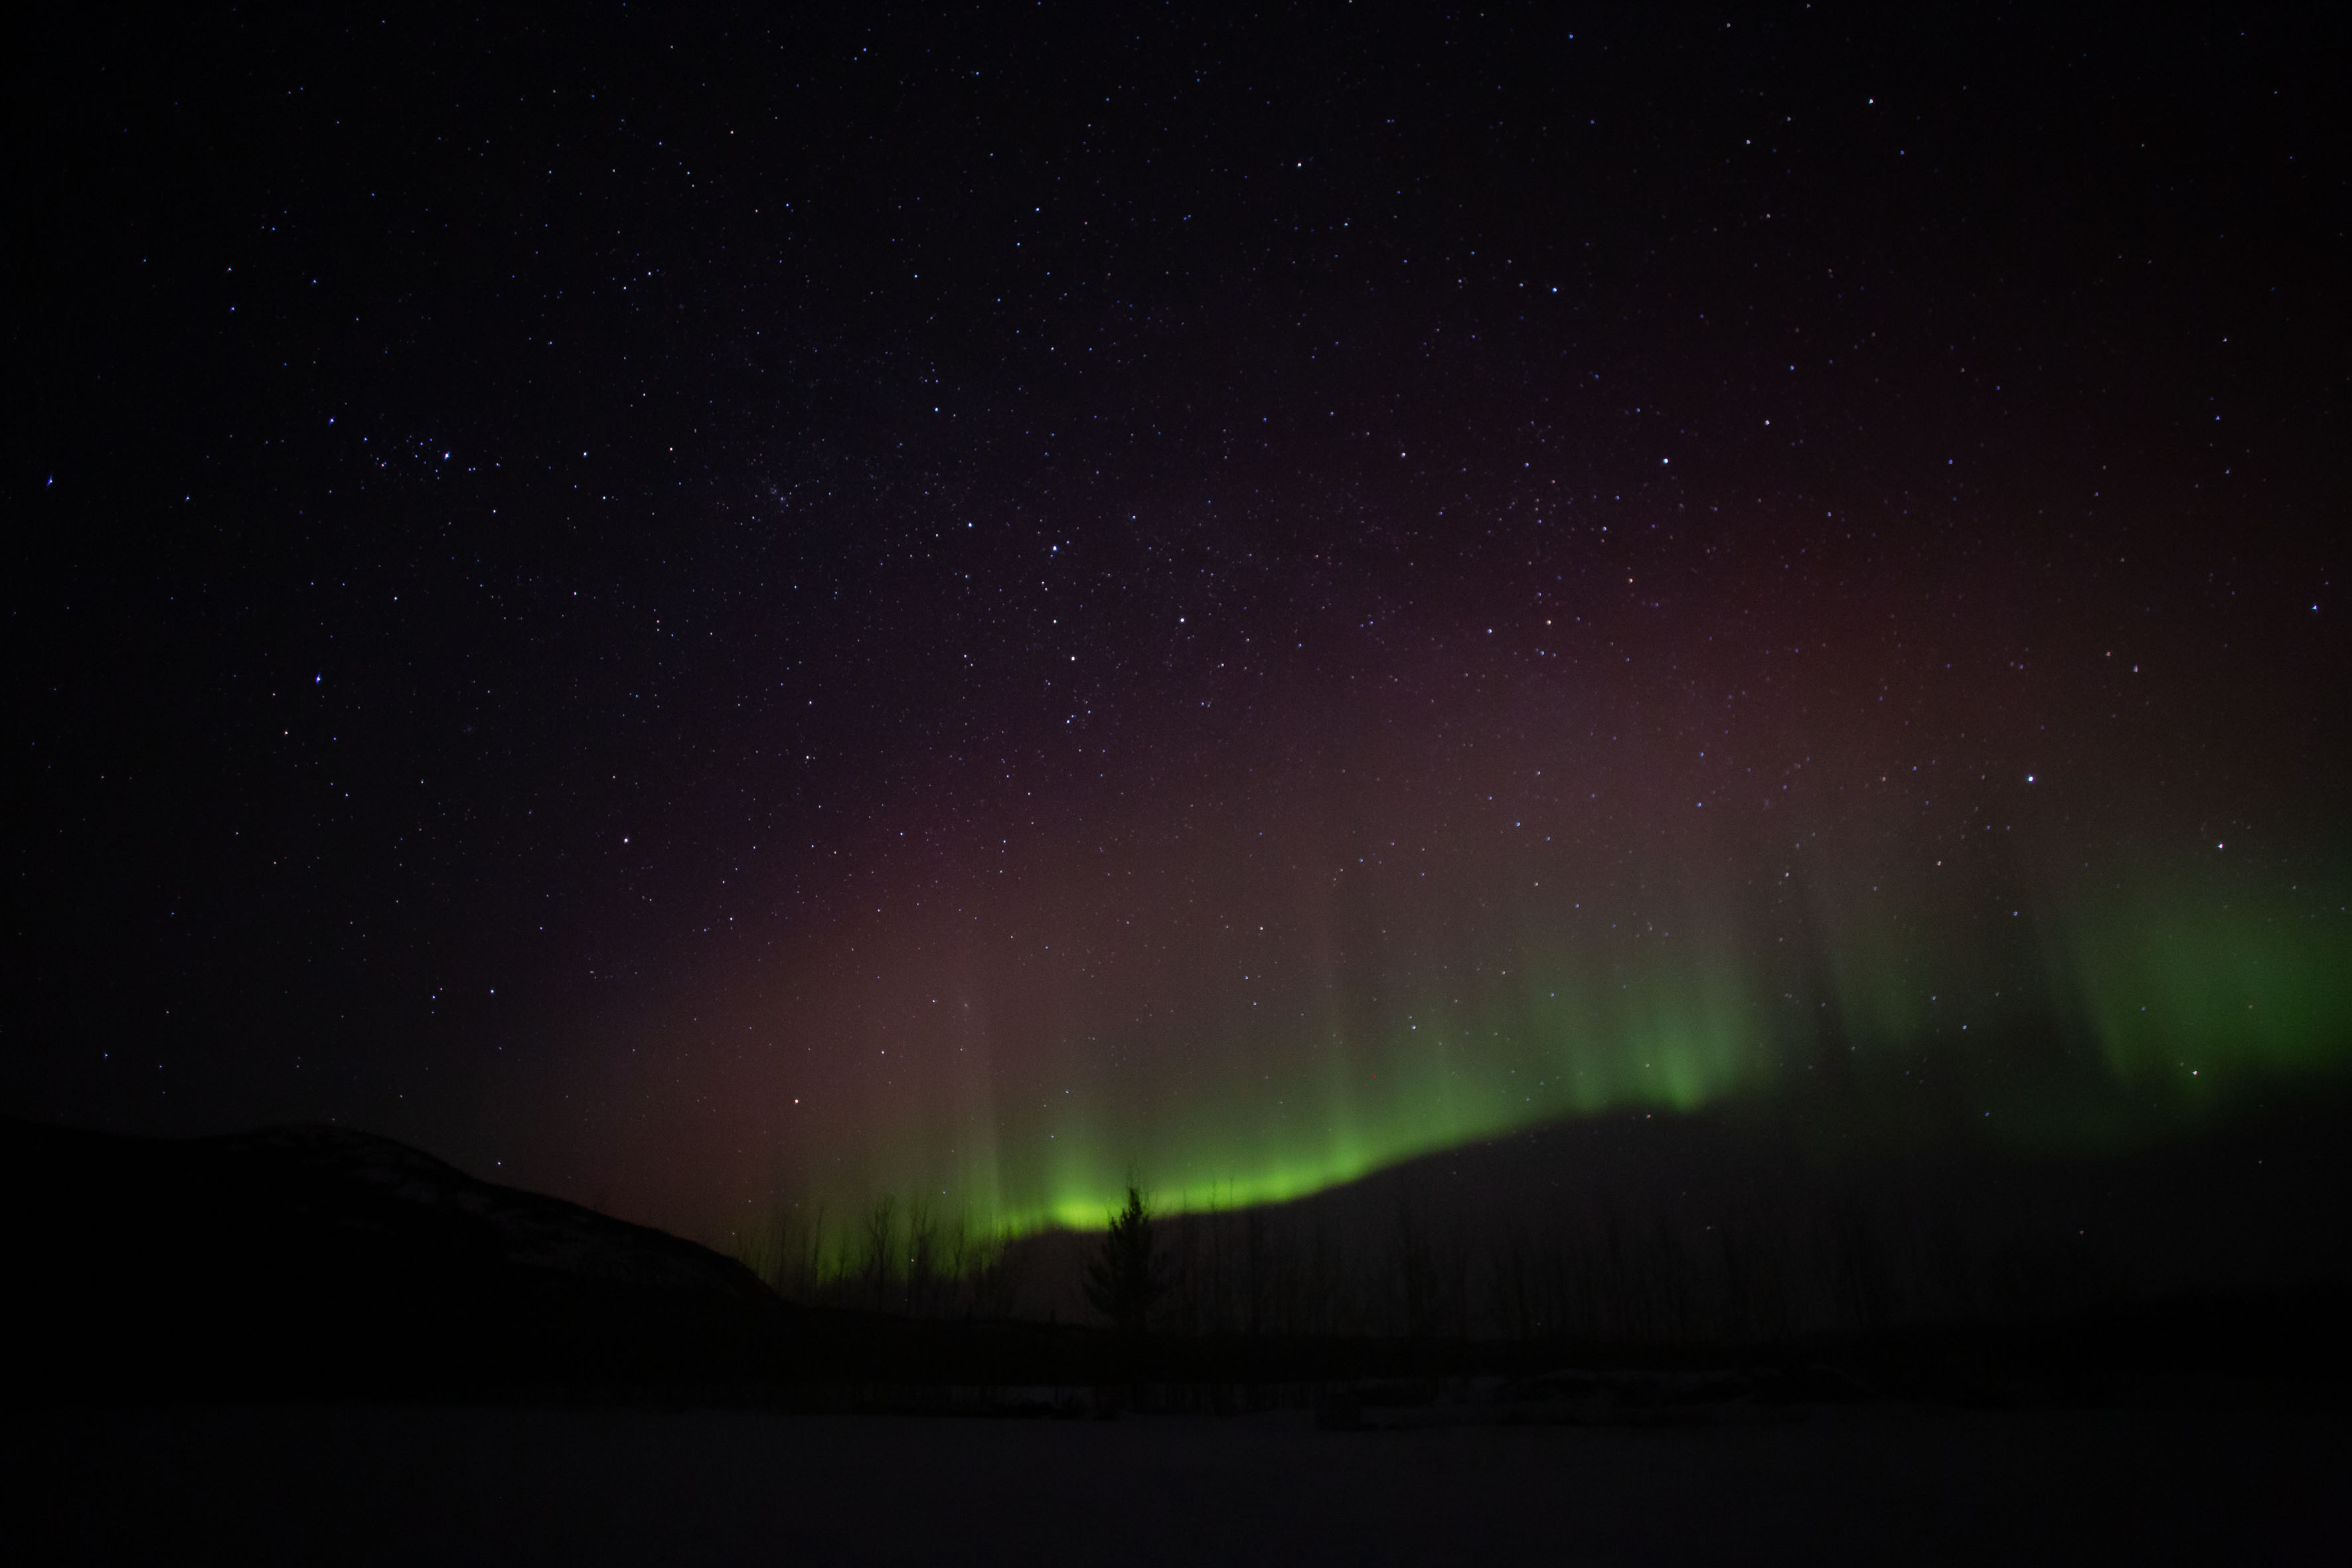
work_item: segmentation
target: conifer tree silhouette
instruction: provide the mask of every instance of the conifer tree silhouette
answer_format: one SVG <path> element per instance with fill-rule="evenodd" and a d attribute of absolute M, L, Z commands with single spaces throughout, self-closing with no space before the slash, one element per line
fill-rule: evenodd
<path fill-rule="evenodd" d="M 1123 1331 L 1139 1334 L 1146 1328 L 1151 1309 L 1170 1283 L 1162 1265 L 1154 1256 L 1153 1231 L 1147 1205 L 1136 1185 L 1129 1185 L 1125 1208 L 1111 1217 L 1099 1256 L 1089 1264 L 1085 1288 L 1088 1301 Z"/>

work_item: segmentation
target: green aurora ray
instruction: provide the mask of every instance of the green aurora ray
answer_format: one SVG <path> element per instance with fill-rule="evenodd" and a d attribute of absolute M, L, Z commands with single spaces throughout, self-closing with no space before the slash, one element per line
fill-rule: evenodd
<path fill-rule="evenodd" d="M 1003 1235 L 1098 1225 L 1136 1175 L 1171 1210 L 1213 1209 L 1294 1200 L 1415 1157 L 1541 1125 L 1612 1113 L 1770 1104 L 1836 1082 L 1835 1114 L 1889 1137 L 1927 1138 L 1957 1129 L 2021 1148 L 2117 1147 L 2210 1121 L 2267 1084 L 2339 1072 L 2352 1062 L 2352 922 L 2340 898 L 2218 887 L 2210 877 L 1985 908 L 1941 920 L 1848 903 L 1797 942 L 1761 933 L 1725 909 L 1664 920 L 1526 923 L 1509 939 L 1373 981 L 1339 973 L 1251 998 L 1245 980 L 1140 1027 L 1144 1048 L 1102 1053 L 1108 999 L 1076 986 L 1055 1031 L 1066 1048 L 1037 1050 L 1034 1020 L 1013 1047 L 989 1047 L 992 1030 L 879 1029 L 929 1091 L 908 1094 L 869 1083 L 864 1110 L 819 1143 L 835 1160 L 803 1167 L 793 1187 L 845 1214 L 884 1190 L 925 1194 Z"/>
<path fill-rule="evenodd" d="M 2097 642 L 2067 650 L 2074 675 L 2035 684 L 1925 657 L 1893 617 L 1836 626 L 1879 605 L 1861 599 L 1758 633 L 1786 611 L 1732 601 L 1693 623 L 1751 628 L 1741 638 L 1645 648 L 1647 658 L 1551 682 L 1498 663 L 1487 686 L 1366 675 L 1328 703 L 1288 699 L 1161 745 L 1183 764 L 1084 773 L 970 811 L 918 792 L 876 805 L 837 850 L 869 890 L 690 984 L 623 1099 L 651 1141 L 630 1163 L 681 1173 L 646 1208 L 684 1213 L 698 1182 L 839 1215 L 898 1193 L 1003 1234 L 1099 1224 L 1134 1177 L 1173 1210 L 1291 1201 L 1426 1154 L 1538 1127 L 1632 1113 L 1767 1118 L 1832 1160 L 1840 1148 L 1927 1149 L 1958 1137 L 2016 1152 L 2113 1152 L 2213 1125 L 2266 1096 L 2352 1070 L 2352 860 L 2328 780 L 2297 731 L 2242 722 L 2244 686 L 2165 685 Z M 1778 679 L 1801 634 L 1849 650 Z M 1908 669 L 1908 705 L 1881 701 L 1886 671 Z"/>

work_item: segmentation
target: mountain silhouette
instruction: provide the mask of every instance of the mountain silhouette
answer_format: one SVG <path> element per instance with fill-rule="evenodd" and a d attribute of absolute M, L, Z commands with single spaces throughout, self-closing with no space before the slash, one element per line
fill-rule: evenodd
<path fill-rule="evenodd" d="M 436 1397 L 482 1393 L 645 1391 L 667 1386 L 738 1384 L 786 1373 L 804 1320 L 737 1262 L 695 1244 L 561 1200 L 484 1182 L 389 1139 L 332 1127 L 290 1127 L 190 1141 L 137 1138 L 0 1120 L 0 1179 L 5 1179 L 15 1314 L 28 1328 L 7 1377 L 16 1397 Z"/>

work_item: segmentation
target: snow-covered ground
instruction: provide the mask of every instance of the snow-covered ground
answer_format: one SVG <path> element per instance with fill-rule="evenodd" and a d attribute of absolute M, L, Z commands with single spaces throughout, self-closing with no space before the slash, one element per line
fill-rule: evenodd
<path fill-rule="evenodd" d="M 2345 1415 L 2239 1411 L 1967 1413 L 1889 1407 L 1810 1410 L 1787 1423 L 1643 1430 L 1474 1426 L 1401 1431 L 1318 1432 L 1303 1412 L 1059 1421 L 797 1415 L 753 1411 L 312 1408 L 27 1412 L 0 1414 L 14 1561 L 317 1563 L 2341 1563 L 2352 1559 L 2352 1423 Z"/>

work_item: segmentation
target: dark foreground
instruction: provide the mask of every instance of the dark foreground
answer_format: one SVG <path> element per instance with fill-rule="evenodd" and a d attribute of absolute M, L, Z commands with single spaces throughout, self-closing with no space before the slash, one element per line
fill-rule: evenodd
<path fill-rule="evenodd" d="M 2333 1563 L 2352 1560 L 2352 1424 L 2340 1415 L 2256 1410 L 1967 1413 L 1885 1405 L 1792 1410 L 1775 1423 L 1643 1430 L 1535 1426 L 1323 1433 L 1301 1412 L 1063 1421 L 809 1415 L 710 1410 L 323 1407 L 12 1411 L 0 1417 L 15 1561 L 68 1562 L 498 1563 L 1072 1562 L 1092 1563 L 1542 1562 Z"/>
<path fill-rule="evenodd" d="M 1928 1323 L 1748 1345 L 1578 1345 L 1558 1342 L 1153 1335 L 1005 1319 L 935 1321 L 788 1306 L 733 1259 L 556 1200 L 480 1182 L 402 1145 L 336 1129 L 287 1129 L 176 1143 L 0 1122 L 16 1333 L 0 1375 L 0 1561 L 154 1563 L 967 1563 L 1933 1562 L 2326 1563 L 2352 1561 L 2347 1290 L 2326 1279 L 2290 1292 L 2160 1298 L 2042 1321 Z M 1285 1401 L 1318 1408 L 1216 1415 Z"/>

